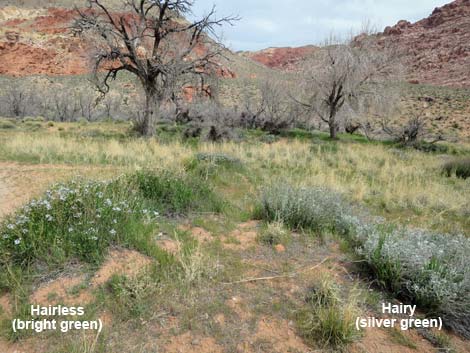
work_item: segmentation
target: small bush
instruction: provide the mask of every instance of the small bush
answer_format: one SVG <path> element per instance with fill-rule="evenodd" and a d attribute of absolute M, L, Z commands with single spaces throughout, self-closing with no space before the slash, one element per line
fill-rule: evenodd
<path fill-rule="evenodd" d="M 0 129 L 7 130 L 15 129 L 16 127 L 16 125 L 12 122 L 8 120 L 0 120 Z"/>
<path fill-rule="evenodd" d="M 267 224 L 266 228 L 261 231 L 257 238 L 259 242 L 266 245 L 273 246 L 280 244 L 284 245 L 288 242 L 289 238 L 289 233 L 284 227 L 283 222 L 272 222 Z"/>
<path fill-rule="evenodd" d="M 318 282 L 312 289 L 306 299 L 306 307 L 298 313 L 298 318 L 297 320 L 299 329 L 304 338 L 314 344 L 322 344 L 323 346 L 333 348 L 340 351 L 344 350 L 347 345 L 355 340 L 359 336 L 359 332 L 356 330 L 355 321 L 359 313 L 355 295 L 351 294 L 347 300 L 343 302 L 340 296 L 340 292 L 333 279 L 329 276 L 322 274 Z"/>
<path fill-rule="evenodd" d="M 443 172 L 447 177 L 451 177 L 453 175 L 457 176 L 459 178 L 466 179 L 470 177 L 470 158 L 463 158 L 465 159 L 460 159 L 451 161 L 446 163 L 442 168 Z"/>
<path fill-rule="evenodd" d="M 258 216 L 269 221 L 281 221 L 293 229 L 306 229 L 321 233 L 329 231 L 344 234 L 348 232 L 349 225 L 343 217 L 349 213 L 348 207 L 339 195 L 332 191 L 324 188 L 294 188 L 288 185 L 277 185 L 265 189 L 262 194 L 261 203 Z"/>
<path fill-rule="evenodd" d="M 114 315 L 119 316 L 123 320 L 128 320 L 148 317 L 150 310 L 157 288 L 156 283 L 149 273 L 145 272 L 133 278 L 130 278 L 123 275 L 113 275 L 106 285 L 106 289 L 107 295 L 106 300 L 108 308 Z"/>
<path fill-rule="evenodd" d="M 237 158 L 223 153 L 198 153 L 195 158 L 199 161 L 201 161 L 213 163 L 217 165 L 224 166 L 239 166 L 243 163 Z"/>
<path fill-rule="evenodd" d="M 449 153 L 449 147 L 445 145 L 433 143 L 425 142 L 426 141 L 421 141 L 412 145 L 413 148 L 420 151 L 430 153 L 435 153 L 444 154 Z"/>
<path fill-rule="evenodd" d="M 181 175 L 175 175 L 168 172 L 164 172 L 160 174 L 150 171 L 140 171 L 131 176 L 131 180 L 136 186 L 148 205 L 162 212 L 169 214 L 183 214 L 189 211 L 198 211 L 219 212 L 222 208 L 222 201 L 218 199 L 209 186 L 199 179 Z"/>
<path fill-rule="evenodd" d="M 215 176 L 221 169 L 236 170 L 241 170 L 243 166 L 242 162 L 238 158 L 222 153 L 199 153 L 186 164 L 186 170 L 191 172 L 206 179 L 210 177 Z"/>

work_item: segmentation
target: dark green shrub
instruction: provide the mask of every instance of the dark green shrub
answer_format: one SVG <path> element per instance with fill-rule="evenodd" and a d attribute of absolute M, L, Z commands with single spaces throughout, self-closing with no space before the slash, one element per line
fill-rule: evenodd
<path fill-rule="evenodd" d="M 448 177 L 452 176 L 453 175 L 457 176 L 459 178 L 466 179 L 470 177 L 470 158 L 466 157 L 468 158 L 458 159 L 454 160 L 446 163 L 442 168 L 444 174 Z"/>
<path fill-rule="evenodd" d="M 12 121 L 6 120 L 0 120 L 0 129 L 7 130 L 15 129 L 16 127 L 16 126 Z"/>
<path fill-rule="evenodd" d="M 423 152 L 432 153 L 437 153 L 444 154 L 449 153 L 449 147 L 445 145 L 435 143 L 431 143 L 423 141 L 421 141 L 412 145 L 415 149 Z"/>

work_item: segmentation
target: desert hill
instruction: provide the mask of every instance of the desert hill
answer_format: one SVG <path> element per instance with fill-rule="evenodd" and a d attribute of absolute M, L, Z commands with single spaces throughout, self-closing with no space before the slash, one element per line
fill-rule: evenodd
<path fill-rule="evenodd" d="M 312 45 L 294 48 L 293 47 L 269 48 L 253 52 L 240 52 L 240 54 L 262 64 L 270 68 L 291 71 L 295 70 L 299 62 L 305 57 L 312 54 L 318 47 Z"/>

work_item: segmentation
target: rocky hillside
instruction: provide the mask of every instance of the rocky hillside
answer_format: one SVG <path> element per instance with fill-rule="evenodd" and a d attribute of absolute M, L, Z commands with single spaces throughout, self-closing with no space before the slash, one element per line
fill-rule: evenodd
<path fill-rule="evenodd" d="M 28 1 L 19 3 L 14 7 L 8 2 L 2 1 L 0 5 L 0 75 L 20 76 L 37 75 L 77 75 L 89 73 L 91 69 L 90 58 L 91 54 L 90 45 L 74 34 L 71 28 L 77 11 L 66 1 L 42 1 L 46 4 L 42 7 Z M 236 74 L 227 61 L 222 63 L 219 75 L 228 78 L 234 78 Z M 235 57 L 238 61 L 247 60 L 228 52 L 226 57 Z"/>
<path fill-rule="evenodd" d="M 386 27 L 383 33 L 378 34 L 380 42 L 391 41 L 397 44 L 405 53 L 410 72 L 409 81 L 413 83 L 419 83 L 453 87 L 470 87 L 470 0 L 457 0 L 442 7 L 435 9 L 429 17 L 413 24 L 407 21 L 402 20 L 392 27 Z M 243 54 L 256 61 L 272 68 L 292 70 L 305 56 L 311 54 L 316 48 L 312 46 L 296 48 L 274 48 Z"/>
<path fill-rule="evenodd" d="M 69 75 L 82 74 L 89 71 L 88 59 L 86 52 L 86 44 L 71 34 L 69 28 L 74 16 L 74 11 L 69 9 L 52 8 L 34 9 L 9 6 L 0 9 L 0 74 L 19 76 L 37 74 L 60 75 Z"/>
<path fill-rule="evenodd" d="M 310 45 L 311 46 L 307 46 L 294 48 L 290 47 L 278 48 L 270 48 L 254 52 L 241 52 L 241 55 L 249 58 L 270 68 L 291 71 L 296 69 L 299 62 L 305 57 L 312 54 L 318 47 Z"/>
<path fill-rule="evenodd" d="M 381 40 L 391 41 L 396 43 L 405 51 L 410 70 L 410 81 L 414 83 L 424 83 L 442 86 L 465 87 L 470 87 L 470 0 L 457 0 L 442 7 L 435 9 L 429 17 L 413 24 L 406 21 L 399 21 L 395 26 L 385 28 L 384 32 L 380 34 Z"/>

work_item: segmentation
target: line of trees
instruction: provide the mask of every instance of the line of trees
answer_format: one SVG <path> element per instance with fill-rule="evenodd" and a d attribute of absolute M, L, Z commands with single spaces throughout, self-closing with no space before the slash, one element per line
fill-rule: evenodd
<path fill-rule="evenodd" d="M 194 2 L 190 0 L 126 0 L 118 13 L 107 7 L 102 0 L 87 0 L 88 9 L 78 10 L 74 30 L 77 35 L 86 36 L 94 46 L 90 55 L 93 67 L 93 80 L 97 91 L 86 89 L 52 90 L 46 93 L 25 87 L 16 86 L 0 96 L 2 110 L 0 114 L 13 116 L 38 115 L 58 121 L 71 121 L 79 117 L 91 121 L 103 118 L 116 117 L 133 120 L 135 129 L 143 136 L 153 136 L 156 131 L 156 124 L 160 119 L 189 124 L 188 135 L 195 136 L 204 129 L 209 130 L 214 139 L 228 135 L 225 131 L 239 127 L 261 129 L 273 134 L 294 126 L 321 129 L 326 125 L 332 140 L 337 138 L 340 131 L 354 132 L 360 131 L 368 137 L 373 137 L 377 128 L 404 143 L 413 143 L 426 135 L 426 114 L 394 120 L 399 114 L 400 102 L 400 85 L 392 84 L 402 79 L 403 72 L 399 52 L 394 48 L 377 43 L 374 35 L 366 30 L 363 35 L 343 41 L 332 37 L 310 57 L 306 59 L 295 77 L 280 75 L 264 80 L 250 80 L 243 85 L 242 96 L 236 107 L 224 107 L 217 98 L 217 74 L 225 50 L 215 32 L 217 27 L 237 21 L 236 17 L 217 18 L 214 7 L 200 19 L 190 22 L 184 17 L 190 13 Z M 142 94 L 124 96 L 111 89 L 110 85 L 122 71 L 134 77 Z M 203 97 L 209 90 L 210 101 L 189 104 L 182 98 L 184 88 L 190 86 Z"/>
<path fill-rule="evenodd" d="M 33 85 L 24 81 L 16 80 L 16 82 L 3 89 L 0 93 L 0 116 L 16 118 L 33 117 L 41 117 L 47 120 L 66 122 L 75 121 L 79 119 L 84 119 L 88 121 L 95 121 L 107 119 L 129 119 L 134 112 L 140 108 L 135 104 L 129 105 L 123 100 L 123 96 L 116 91 L 111 94 L 104 97 L 99 96 L 91 87 L 73 88 L 56 85 L 46 87 L 38 85 Z"/>

